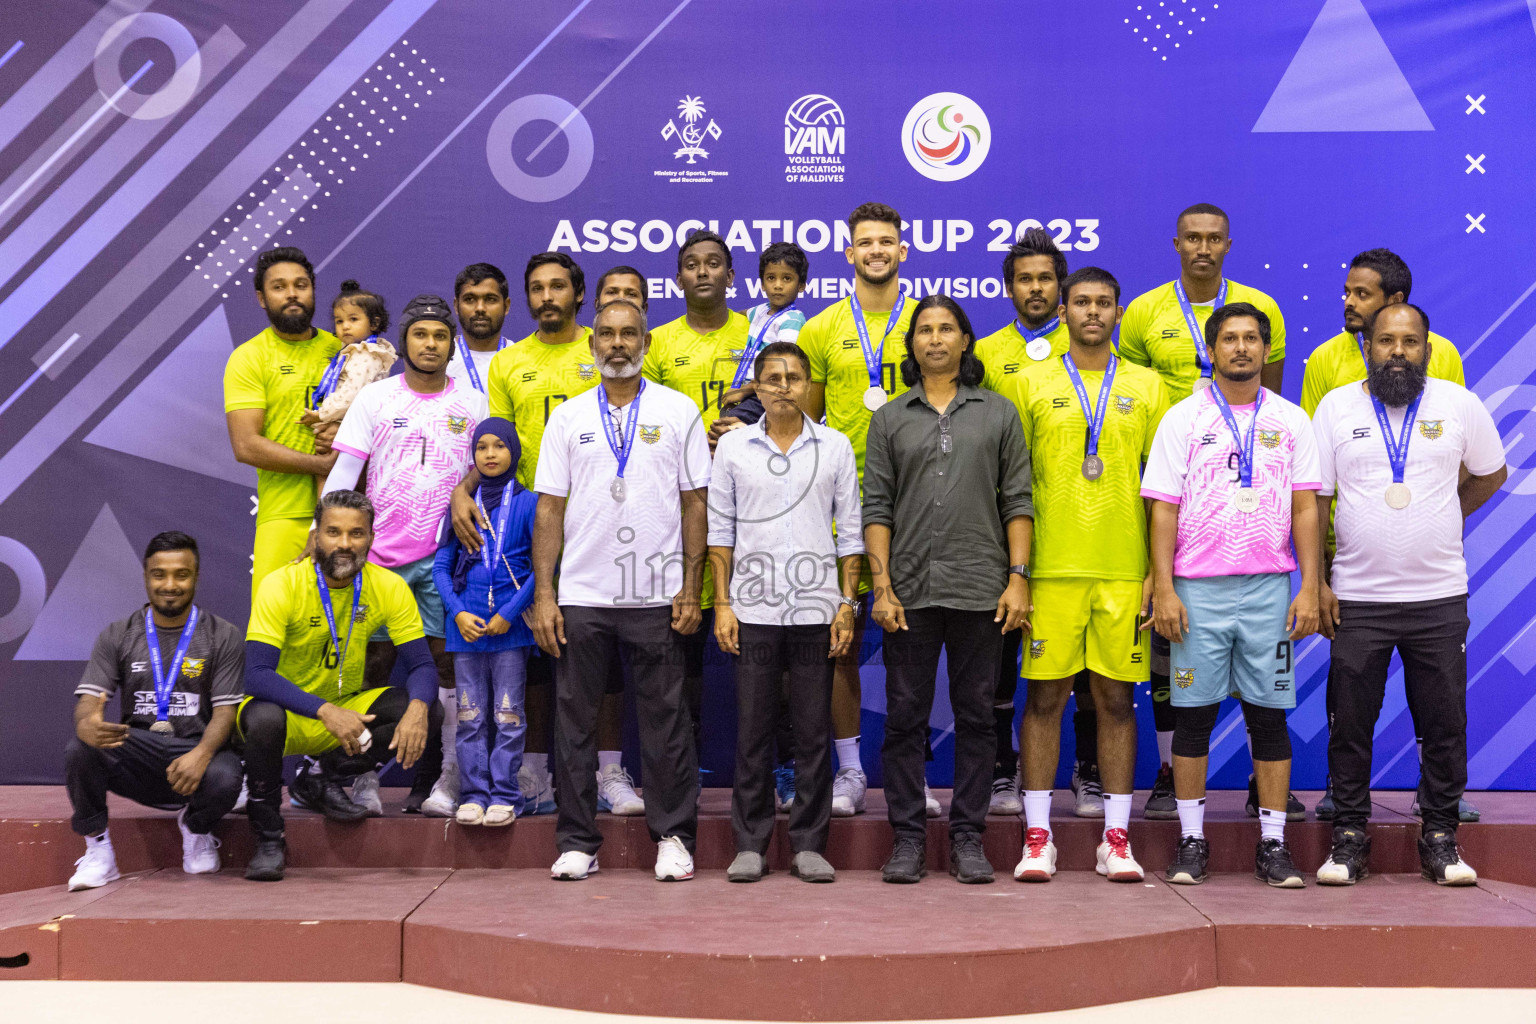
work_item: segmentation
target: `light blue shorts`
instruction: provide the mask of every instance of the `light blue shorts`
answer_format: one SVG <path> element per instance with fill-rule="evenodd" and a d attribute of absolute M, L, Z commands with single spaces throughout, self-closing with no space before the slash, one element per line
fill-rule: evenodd
<path fill-rule="evenodd" d="M 416 561 L 388 568 L 407 583 L 415 599 L 426 636 L 440 639 L 445 636 L 446 610 L 433 578 L 433 567 L 435 556 L 428 556 Z M 389 640 L 388 628 L 382 628 L 370 638 L 370 642 L 381 642 Z"/>
<path fill-rule="evenodd" d="M 1177 707 L 1198 707 L 1219 703 L 1230 695 L 1260 707 L 1290 709 L 1295 707 L 1295 685 L 1292 646 L 1285 624 L 1291 598 L 1289 574 L 1272 573 L 1173 580 L 1176 592 L 1185 606 L 1190 625 L 1183 642 L 1170 644 L 1170 687 L 1172 704 Z"/>

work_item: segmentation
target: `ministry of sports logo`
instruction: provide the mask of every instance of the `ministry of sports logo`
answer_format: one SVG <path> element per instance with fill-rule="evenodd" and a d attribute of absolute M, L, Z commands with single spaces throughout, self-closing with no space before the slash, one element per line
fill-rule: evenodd
<path fill-rule="evenodd" d="M 708 117 L 705 105 L 701 97 L 685 95 L 677 104 L 679 119 L 669 119 L 660 131 L 663 139 L 676 142 L 677 147 L 673 153 L 673 160 L 686 159 L 688 168 L 656 170 L 655 175 L 677 181 L 704 183 L 729 175 L 727 171 L 709 170 L 696 167 L 699 160 L 708 160 L 711 154 L 704 144 L 719 139 L 724 133 L 713 117 Z"/>
<path fill-rule="evenodd" d="M 844 178 L 843 158 L 846 146 L 844 114 L 838 104 L 829 97 L 818 94 L 808 94 L 794 101 L 787 110 L 784 119 L 785 181 L 789 183 L 843 182 Z"/>
<path fill-rule="evenodd" d="M 917 102 L 907 114 L 902 129 L 902 148 L 911 166 L 925 177 L 938 181 L 956 181 L 968 176 L 981 166 L 990 150 L 991 132 L 987 116 L 977 103 L 962 94 L 945 92 L 930 95 Z"/>
<path fill-rule="evenodd" d="M 653 445 L 659 442 L 662 432 L 662 425 L 651 425 L 639 424 L 639 431 L 640 439 L 647 444 Z"/>
<path fill-rule="evenodd" d="M 1132 396 L 1125 396 L 1115 395 L 1114 397 L 1116 411 L 1123 415 L 1129 415 L 1136 409 L 1136 399 Z"/>

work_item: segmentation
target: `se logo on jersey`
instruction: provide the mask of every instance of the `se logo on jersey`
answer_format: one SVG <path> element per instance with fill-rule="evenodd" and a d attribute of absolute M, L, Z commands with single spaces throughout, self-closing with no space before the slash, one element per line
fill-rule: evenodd
<path fill-rule="evenodd" d="M 1174 680 L 1177 686 L 1181 688 L 1188 688 L 1193 685 L 1195 673 L 1193 669 L 1176 669 L 1174 675 Z"/>
<path fill-rule="evenodd" d="M 642 424 L 639 427 L 640 439 L 647 444 L 654 445 L 660 441 L 662 430 L 662 425 L 656 425 L 650 426 Z"/>

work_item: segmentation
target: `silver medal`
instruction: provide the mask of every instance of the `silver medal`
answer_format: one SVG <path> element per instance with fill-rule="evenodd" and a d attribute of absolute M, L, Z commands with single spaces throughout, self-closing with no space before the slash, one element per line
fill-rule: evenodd
<path fill-rule="evenodd" d="M 1241 487 L 1232 495 L 1231 504 L 1241 513 L 1250 514 L 1258 510 L 1261 502 L 1259 493 L 1254 487 Z"/>
<path fill-rule="evenodd" d="M 1100 478 L 1104 470 L 1104 461 L 1098 456 L 1094 454 L 1086 456 L 1082 464 L 1082 474 L 1088 481 L 1095 481 Z"/>
<path fill-rule="evenodd" d="M 169 721 L 161 720 L 156 720 L 149 727 L 150 731 L 157 734 L 168 735 L 174 734 L 174 728 Z"/>
<path fill-rule="evenodd" d="M 1041 336 L 1028 342 L 1025 347 L 1026 356 L 1035 361 L 1043 361 L 1051 355 L 1051 343 L 1047 337 Z"/>
<path fill-rule="evenodd" d="M 1194 392 L 1198 392 L 1207 389 L 1213 386 L 1213 378 L 1202 376 L 1197 378 L 1193 388 Z"/>
<path fill-rule="evenodd" d="M 887 403 L 888 398 L 883 388 L 876 386 L 870 386 L 863 395 L 863 405 L 872 412 L 877 410 Z"/>
<path fill-rule="evenodd" d="M 1384 497 L 1387 505 L 1392 508 L 1400 510 L 1407 507 L 1411 501 L 1411 492 L 1405 483 L 1395 482 L 1386 489 Z"/>
<path fill-rule="evenodd" d="M 610 494 L 615 501 L 621 503 L 625 501 L 627 494 L 626 485 L 624 479 L 620 477 L 616 477 L 612 482 L 610 486 Z"/>

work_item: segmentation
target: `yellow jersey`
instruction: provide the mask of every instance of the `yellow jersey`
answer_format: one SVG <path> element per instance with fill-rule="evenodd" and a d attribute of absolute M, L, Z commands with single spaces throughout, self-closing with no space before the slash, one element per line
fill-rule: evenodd
<path fill-rule="evenodd" d="M 1157 370 L 1168 389 L 1171 405 L 1191 395 L 1200 370 L 1194 346 L 1199 343 L 1201 354 L 1205 352 L 1203 328 L 1215 306 L 1211 303 L 1192 305 L 1192 311 L 1202 330 L 1201 338 L 1192 339 L 1175 291 L 1175 282 L 1168 282 L 1135 298 L 1127 305 L 1119 329 L 1119 353 L 1125 360 Z M 1270 364 L 1285 357 L 1285 326 L 1278 305 L 1266 293 L 1227 279 L 1226 303 L 1248 302 L 1266 314 L 1271 326 Z"/>
<path fill-rule="evenodd" d="M 1043 337 L 1049 344 L 1049 352 L 1037 361 L 1026 352 L 1026 341 L 1015 320 L 992 334 L 977 340 L 974 351 L 985 367 L 982 387 L 1000 394 L 1019 406 L 1017 383 L 1022 371 L 1029 366 L 1041 362 L 1057 359 L 1069 349 L 1070 341 L 1066 325 L 1062 322 Z"/>
<path fill-rule="evenodd" d="M 743 313 L 731 311 L 724 326 L 706 334 L 699 334 L 688 325 L 686 315 L 652 329 L 650 346 L 641 371 L 646 379 L 680 392 L 692 399 L 700 411 L 703 426 L 707 429 L 720 416 L 723 396 L 730 390 L 749 341 L 749 320 Z"/>
<path fill-rule="evenodd" d="M 601 380 L 590 347 L 591 328 L 582 327 L 573 342 L 552 345 L 539 340 L 537 332 L 500 350 L 493 359 L 487 373 L 488 404 L 490 416 L 508 419 L 516 425 L 522 451 L 515 478 L 526 488 L 532 490 L 543 433 L 552 411 L 560 404 L 596 386 Z"/>

